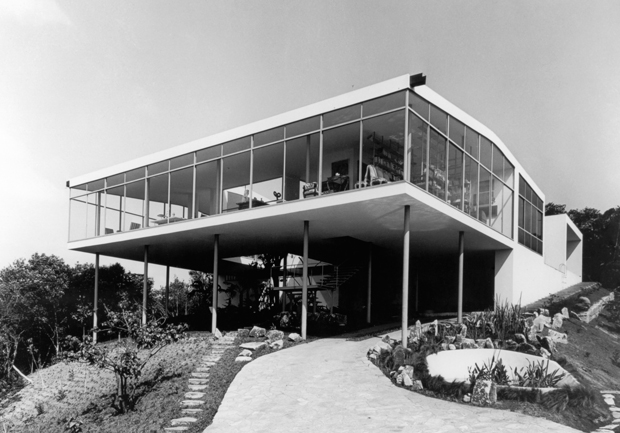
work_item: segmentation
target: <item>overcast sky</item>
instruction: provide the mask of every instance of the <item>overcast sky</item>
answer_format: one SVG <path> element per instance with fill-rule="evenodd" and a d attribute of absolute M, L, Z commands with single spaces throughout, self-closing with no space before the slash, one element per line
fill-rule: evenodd
<path fill-rule="evenodd" d="M 429 87 L 486 125 L 500 137 L 551 201 L 573 208 L 593 207 L 603 211 L 620 204 L 620 1 L 453 1 L 331 1 L 162 1 L 0 0 L 0 195 L 4 211 L 0 212 L 0 268 L 36 252 L 59 255 L 69 263 L 95 261 L 92 255 L 67 250 L 68 194 L 65 184 L 68 179 L 408 73 L 426 73 Z M 120 262 L 130 270 L 141 273 L 141 263 Z M 153 269 L 151 275 L 161 276 L 161 269 Z"/>

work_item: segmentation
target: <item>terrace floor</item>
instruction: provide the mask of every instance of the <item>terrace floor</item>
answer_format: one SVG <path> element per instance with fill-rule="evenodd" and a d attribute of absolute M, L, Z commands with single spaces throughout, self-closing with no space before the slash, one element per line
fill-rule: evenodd
<path fill-rule="evenodd" d="M 211 426 L 204 433 L 231 432 L 241 433 L 314 432 L 353 433 L 382 431 L 431 433 L 467 431 L 482 433 L 536 431 L 559 432 L 576 432 L 577 430 L 542 419 L 512 412 L 459 404 L 431 398 L 396 387 L 373 365 L 366 360 L 366 351 L 381 339 L 373 338 L 355 342 L 340 338 L 329 338 L 298 346 L 257 359 L 244 366 L 229 388 Z"/>

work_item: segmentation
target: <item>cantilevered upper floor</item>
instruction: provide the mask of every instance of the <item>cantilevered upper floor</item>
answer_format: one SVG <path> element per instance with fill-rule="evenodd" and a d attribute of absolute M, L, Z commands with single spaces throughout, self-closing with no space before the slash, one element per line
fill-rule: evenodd
<path fill-rule="evenodd" d="M 66 183 L 70 190 L 70 213 L 69 236 L 70 248 L 86 251 L 89 245 L 111 244 L 135 238 L 139 231 L 150 237 L 169 232 L 172 225 L 194 229 L 197 220 L 284 205 L 291 202 L 313 200 L 319 209 L 324 198 L 355 191 L 360 194 L 387 185 L 401 183 L 414 186 L 428 197 L 446 205 L 474 230 L 495 232 L 504 248 L 516 241 L 542 255 L 544 196 L 507 148 L 493 132 L 428 88 L 423 75 L 403 76 L 228 131 L 72 179 Z"/>

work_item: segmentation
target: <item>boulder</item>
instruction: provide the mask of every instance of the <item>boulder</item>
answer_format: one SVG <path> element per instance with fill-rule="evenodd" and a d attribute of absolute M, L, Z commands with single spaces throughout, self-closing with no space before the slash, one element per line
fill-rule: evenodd
<path fill-rule="evenodd" d="M 563 315 L 560 313 L 556 313 L 553 318 L 552 325 L 553 328 L 558 329 L 562 327 L 563 323 Z"/>
<path fill-rule="evenodd" d="M 250 357 L 239 356 L 235 358 L 235 362 L 248 362 L 252 360 L 252 358 Z"/>
<path fill-rule="evenodd" d="M 549 332 L 547 338 L 551 341 L 556 343 L 567 344 L 568 342 L 568 338 L 567 334 L 558 332 L 553 330 L 549 330 Z"/>
<path fill-rule="evenodd" d="M 248 349 L 254 351 L 262 348 L 268 345 L 264 342 L 248 342 L 240 345 L 239 347 L 243 349 Z"/>
<path fill-rule="evenodd" d="M 543 347 L 541 347 L 540 351 L 541 357 L 545 358 L 546 359 L 550 359 L 551 355 L 551 354 L 548 350 Z"/>
<path fill-rule="evenodd" d="M 456 346 L 453 344 L 449 344 L 448 346 L 448 350 L 456 350 Z"/>
<path fill-rule="evenodd" d="M 533 345 L 526 343 L 522 343 L 518 345 L 517 350 L 519 352 L 534 355 L 536 355 L 536 349 Z"/>
<path fill-rule="evenodd" d="M 266 330 L 267 329 L 255 326 L 250 330 L 249 335 L 249 336 L 254 338 L 259 337 L 264 337 L 266 334 Z"/>
<path fill-rule="evenodd" d="M 506 340 L 505 340 L 502 348 L 506 350 L 516 351 L 518 345 L 514 340 L 510 339 Z"/>
<path fill-rule="evenodd" d="M 488 379 L 478 379 L 475 384 L 472 394 L 471 400 L 472 404 L 480 406 L 494 405 L 497 401 L 497 393 L 496 384 L 492 380 Z"/>
<path fill-rule="evenodd" d="M 466 338 L 468 328 L 467 327 L 465 324 L 461 324 L 461 328 L 459 332 L 459 336 L 463 337 L 461 338 Z"/>
<path fill-rule="evenodd" d="M 561 311 L 562 316 L 567 319 L 570 318 L 568 309 L 565 307 L 563 307 Z"/>
<path fill-rule="evenodd" d="M 442 350 L 449 350 L 449 345 L 446 343 L 441 343 L 441 346 Z"/>
<path fill-rule="evenodd" d="M 216 328 L 214 333 L 214 337 L 219 340 L 219 338 L 220 340 L 223 336 L 220 330 Z"/>
<path fill-rule="evenodd" d="M 272 343 L 276 341 L 281 340 L 284 338 L 284 334 L 282 331 L 276 330 L 271 330 L 266 333 L 266 336 L 269 342 Z"/>
<path fill-rule="evenodd" d="M 289 339 L 290 340 L 294 342 L 300 341 L 303 338 L 297 333 L 290 333 L 288 337 Z"/>
<path fill-rule="evenodd" d="M 284 344 L 283 339 L 279 339 L 269 344 L 269 347 L 274 350 L 278 350 L 282 348 Z"/>
<path fill-rule="evenodd" d="M 474 349 L 478 348 L 478 346 L 475 341 L 476 340 L 466 338 L 462 340 L 461 347 L 463 349 Z"/>
<path fill-rule="evenodd" d="M 402 374 L 403 381 L 403 385 L 407 386 L 405 387 L 409 387 L 413 386 L 413 382 L 410 376 L 404 372 Z"/>
<path fill-rule="evenodd" d="M 238 356 L 242 356 L 244 357 L 248 356 L 252 356 L 252 351 L 248 350 L 249 349 L 245 349 L 241 352 L 240 352 Z"/>
<path fill-rule="evenodd" d="M 422 382 L 419 380 L 414 380 L 413 383 L 413 390 L 417 390 L 416 391 L 424 389 L 423 386 Z"/>
<path fill-rule="evenodd" d="M 526 343 L 526 340 L 525 335 L 521 334 L 522 333 L 518 333 L 514 336 L 515 341 L 517 344 Z"/>
<path fill-rule="evenodd" d="M 579 297 L 577 302 L 574 306 L 574 308 L 577 312 L 581 312 L 585 311 L 589 309 L 591 305 L 591 302 L 587 297 L 583 296 Z"/>
<path fill-rule="evenodd" d="M 491 339 L 489 338 L 487 338 L 484 343 L 484 348 L 490 349 L 494 349 L 495 347 Z"/>
<path fill-rule="evenodd" d="M 396 376 L 396 382 L 398 385 L 402 385 L 403 383 L 403 374 L 401 373 Z"/>
<path fill-rule="evenodd" d="M 245 338 L 249 337 L 250 330 L 243 328 L 242 329 L 238 329 L 237 334 L 238 337 L 241 338 Z"/>
<path fill-rule="evenodd" d="M 466 403 L 470 403 L 471 401 L 471 394 L 467 393 L 469 394 L 464 395 L 463 398 L 463 402 Z"/>
<path fill-rule="evenodd" d="M 377 353 L 379 354 L 384 351 L 391 352 L 392 348 L 390 344 L 383 341 L 382 341 L 373 346 L 372 351 Z"/>
<path fill-rule="evenodd" d="M 537 332 L 542 332 L 545 327 L 545 326 L 550 324 L 551 320 L 548 316 L 540 315 L 534 319 L 533 325 L 533 329 Z"/>
<path fill-rule="evenodd" d="M 541 346 L 541 347 L 545 349 L 550 353 L 554 353 L 555 351 L 555 344 L 551 338 L 545 337 L 536 336 L 537 340 Z"/>
<path fill-rule="evenodd" d="M 408 365 L 404 367 L 403 372 L 406 375 L 412 380 L 415 380 L 414 367 L 410 365 Z"/>

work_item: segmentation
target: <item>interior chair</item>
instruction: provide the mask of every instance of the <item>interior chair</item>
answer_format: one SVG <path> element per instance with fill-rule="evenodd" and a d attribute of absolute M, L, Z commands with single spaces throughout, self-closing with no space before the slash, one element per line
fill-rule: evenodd
<path fill-rule="evenodd" d="M 307 182 L 303 187 L 303 197 L 305 198 L 314 196 L 318 196 L 318 187 L 317 182 Z"/>
<path fill-rule="evenodd" d="M 141 226 L 141 224 L 135 222 L 131 222 L 130 225 L 130 230 L 132 230 L 139 229 Z"/>
<path fill-rule="evenodd" d="M 114 233 L 114 230 L 110 228 L 105 228 L 105 234 L 108 235 L 106 234 L 110 234 Z"/>
<path fill-rule="evenodd" d="M 368 165 L 364 179 L 367 183 L 368 186 L 372 186 L 390 182 L 386 178 L 382 177 L 384 173 L 379 174 L 377 168 L 372 165 Z"/>

